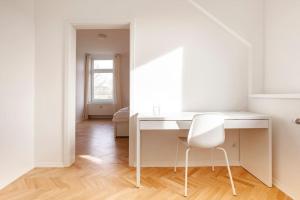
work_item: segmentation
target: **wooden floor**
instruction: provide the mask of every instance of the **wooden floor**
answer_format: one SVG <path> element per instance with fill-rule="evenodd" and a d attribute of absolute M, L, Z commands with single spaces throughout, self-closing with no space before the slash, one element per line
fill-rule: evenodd
<path fill-rule="evenodd" d="M 109 199 L 132 200 L 136 199 L 140 200 L 155 199 L 161 200 L 170 199 L 202 199 L 217 200 L 238 199 L 261 200 L 290 199 L 283 193 L 276 188 L 268 188 L 255 178 L 240 167 L 232 167 L 233 175 L 237 190 L 238 196 L 233 198 L 225 167 L 219 167 L 213 172 L 208 168 L 190 168 L 189 173 L 189 198 L 183 198 L 183 169 L 179 168 L 177 174 L 174 173 L 172 168 L 149 168 L 143 169 L 142 178 L 143 187 L 139 189 L 135 188 L 135 169 L 128 167 L 128 138 L 113 139 L 113 127 L 111 121 L 106 120 L 93 120 L 78 124 L 76 142 L 76 161 L 74 165 L 68 168 L 36 168 L 5 188 L 0 193 L 0 200 L 66 200 L 90 200 Z"/>

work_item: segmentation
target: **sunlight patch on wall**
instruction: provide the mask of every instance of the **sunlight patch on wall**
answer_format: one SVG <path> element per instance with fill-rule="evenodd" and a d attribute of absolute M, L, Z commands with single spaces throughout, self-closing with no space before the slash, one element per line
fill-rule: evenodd
<path fill-rule="evenodd" d="M 177 112 L 182 111 L 182 84 L 183 52 L 183 48 L 179 47 L 174 50 L 151 61 L 143 65 L 136 67 L 135 78 L 135 85 L 136 111 L 141 112 L 152 113 L 154 106 L 160 108 L 160 113 L 169 112 Z"/>

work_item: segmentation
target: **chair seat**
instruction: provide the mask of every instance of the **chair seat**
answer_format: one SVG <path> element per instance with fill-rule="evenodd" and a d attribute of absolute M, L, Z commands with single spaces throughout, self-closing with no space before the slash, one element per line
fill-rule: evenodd
<path fill-rule="evenodd" d="M 178 137 L 179 141 L 185 145 L 186 146 L 188 146 L 187 139 L 187 137 Z"/>

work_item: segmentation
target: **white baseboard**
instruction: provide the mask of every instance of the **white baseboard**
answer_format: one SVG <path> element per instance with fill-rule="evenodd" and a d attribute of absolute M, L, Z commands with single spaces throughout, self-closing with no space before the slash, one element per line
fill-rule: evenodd
<path fill-rule="evenodd" d="M 61 168 L 65 167 L 64 163 L 60 162 L 36 162 L 35 165 L 36 168 Z"/>
<path fill-rule="evenodd" d="M 290 189 L 277 179 L 273 177 L 273 185 L 275 186 L 291 198 L 294 199 L 296 199 L 295 196 L 294 192 L 290 191 Z"/>
<path fill-rule="evenodd" d="M 172 161 L 142 161 L 142 167 L 174 167 L 174 160 Z M 203 160 L 199 161 L 190 161 L 189 164 L 190 167 L 206 167 L 211 166 L 211 161 L 209 160 Z M 216 160 L 218 161 L 214 161 L 214 165 L 217 166 L 226 166 L 226 162 L 222 160 Z M 238 161 L 231 161 L 230 164 L 232 166 L 240 166 L 240 162 Z M 178 161 L 177 167 L 184 167 L 185 164 L 184 161 Z M 135 161 L 132 166 L 133 167 L 135 167 Z"/>

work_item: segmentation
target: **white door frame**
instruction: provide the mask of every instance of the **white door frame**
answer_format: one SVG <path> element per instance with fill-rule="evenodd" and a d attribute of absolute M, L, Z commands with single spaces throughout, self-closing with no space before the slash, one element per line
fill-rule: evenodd
<path fill-rule="evenodd" d="M 135 56 L 135 20 L 133 19 L 114 20 L 106 19 L 101 19 L 97 20 L 81 20 L 65 21 L 65 29 L 64 36 L 65 42 L 64 53 L 64 92 L 63 96 L 64 100 L 63 119 L 63 135 L 62 139 L 63 155 L 63 163 L 65 167 L 72 165 L 75 161 L 75 116 L 76 110 L 75 106 L 76 92 L 76 30 L 81 29 L 117 29 L 124 28 L 129 26 L 130 32 L 130 73 L 129 77 L 130 83 L 130 116 L 134 116 L 134 106 L 133 102 L 134 98 L 133 92 L 133 86 L 135 63 L 134 54 Z M 133 145 L 131 134 L 134 129 L 133 124 L 134 124 L 133 117 L 130 117 L 129 123 L 130 129 L 129 143 Z M 132 159 L 132 155 L 130 152 L 134 152 L 130 144 L 129 154 L 130 164 Z"/>

